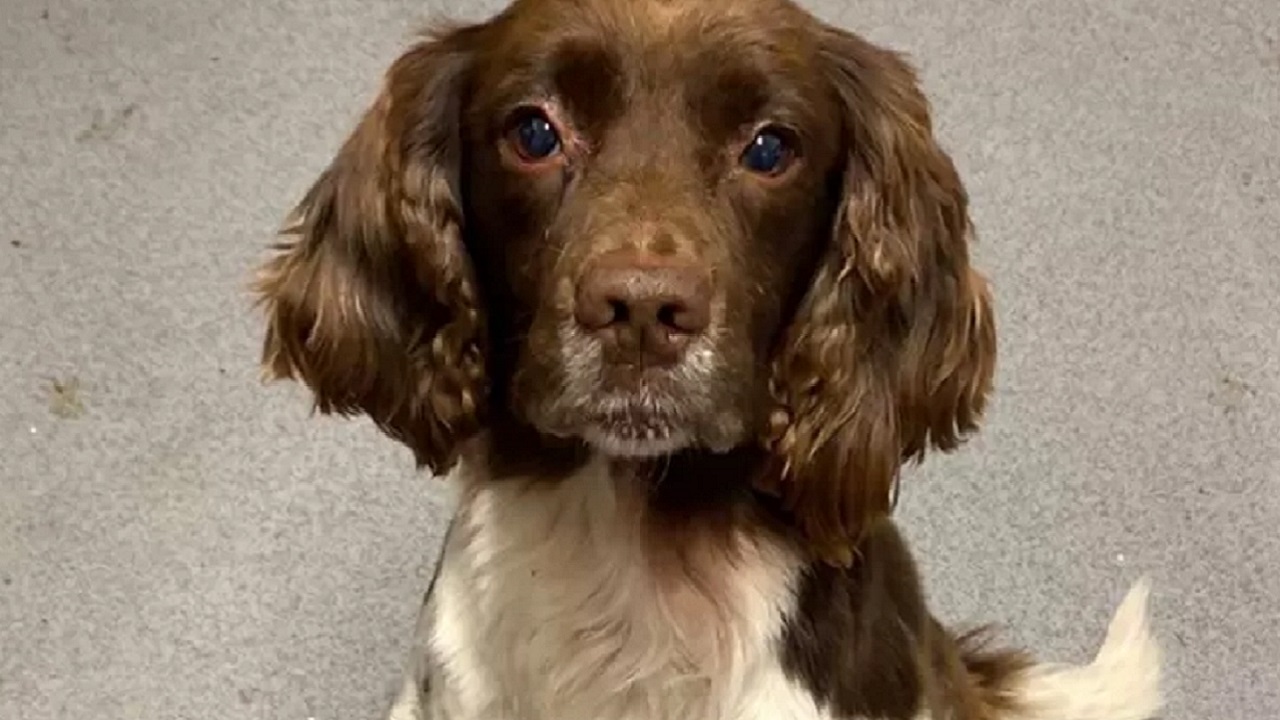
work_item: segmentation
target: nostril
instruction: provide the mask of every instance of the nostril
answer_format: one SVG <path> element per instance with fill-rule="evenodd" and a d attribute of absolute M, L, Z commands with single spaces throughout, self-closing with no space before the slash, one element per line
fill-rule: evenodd
<path fill-rule="evenodd" d="M 613 323 L 626 323 L 630 322 L 630 308 L 626 302 L 616 299 L 611 299 L 608 301 L 610 308 Z"/>
<path fill-rule="evenodd" d="M 657 313 L 657 320 L 659 324 L 673 330 L 682 331 L 686 328 L 682 327 L 681 317 L 685 309 L 680 303 L 667 303 L 660 306 Z"/>

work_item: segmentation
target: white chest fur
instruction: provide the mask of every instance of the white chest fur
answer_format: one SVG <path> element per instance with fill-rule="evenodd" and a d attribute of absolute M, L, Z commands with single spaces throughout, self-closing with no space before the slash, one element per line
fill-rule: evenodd
<path fill-rule="evenodd" d="M 780 544 L 737 533 L 732 543 L 695 532 L 664 534 L 647 521 L 633 485 L 611 478 L 604 463 L 592 463 L 572 477 L 552 483 L 480 483 L 465 492 L 424 623 L 435 683 L 429 705 L 442 709 L 450 720 L 814 720 L 823 717 L 804 691 L 785 680 L 778 663 L 778 648 L 785 615 L 794 602 L 797 559 Z"/>

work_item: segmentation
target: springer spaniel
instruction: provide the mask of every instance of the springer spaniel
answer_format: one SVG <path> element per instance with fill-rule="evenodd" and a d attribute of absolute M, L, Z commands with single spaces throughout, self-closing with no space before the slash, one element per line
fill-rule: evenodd
<path fill-rule="evenodd" d="M 952 450 L 978 423 L 993 375 L 997 339 L 988 285 L 970 263 L 967 191 L 932 132 L 928 103 L 901 56 L 820 21 L 788 0 L 517 0 L 490 20 L 433 31 L 391 65 L 379 95 L 303 201 L 255 286 L 268 317 L 264 361 L 269 374 L 306 383 L 320 413 L 364 414 L 457 488 L 459 505 L 421 614 L 405 685 L 389 716 L 398 720 L 1144 720 L 1160 709 L 1160 652 L 1146 621 L 1147 582 L 1139 580 L 1119 607 L 1096 659 L 1084 666 L 1049 665 L 943 628 L 927 608 L 911 555 L 890 518 L 899 470 L 931 449 Z"/>

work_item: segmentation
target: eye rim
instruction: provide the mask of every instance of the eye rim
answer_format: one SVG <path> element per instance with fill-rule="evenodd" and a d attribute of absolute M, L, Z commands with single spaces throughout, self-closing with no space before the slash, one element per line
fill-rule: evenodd
<path fill-rule="evenodd" d="M 536 106 L 517 108 L 509 117 L 504 134 L 504 141 L 519 162 L 526 165 L 535 166 L 544 165 L 555 161 L 565 153 L 565 135 L 550 113 L 544 108 Z M 530 121 L 543 121 L 554 137 L 554 145 L 545 155 L 538 155 L 530 152 L 521 134 L 522 128 Z"/>
<path fill-rule="evenodd" d="M 798 134 L 794 129 L 775 123 L 766 123 L 754 128 L 747 143 L 742 148 L 738 157 L 738 165 L 748 173 L 754 176 L 767 179 L 776 179 L 790 172 L 802 156 Z M 769 170 L 760 170 L 748 165 L 747 158 L 763 135 L 773 135 L 780 141 L 782 152 L 777 165 Z"/>

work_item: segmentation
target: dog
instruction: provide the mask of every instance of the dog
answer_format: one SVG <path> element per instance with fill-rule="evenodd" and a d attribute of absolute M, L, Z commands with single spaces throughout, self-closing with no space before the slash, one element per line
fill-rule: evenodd
<path fill-rule="evenodd" d="M 396 720 L 1143 720 L 1159 712 L 1160 650 L 1146 619 L 1148 583 L 1139 579 L 1122 602 L 1094 661 L 1076 666 L 1040 663 L 1021 650 L 996 647 L 986 632 L 960 634 L 943 627 L 927 607 L 910 551 L 891 518 L 900 471 L 930 451 L 951 452 L 978 427 L 991 386 L 997 347 L 991 287 L 969 260 L 973 232 L 965 186 L 937 138 L 915 71 L 901 55 L 820 20 L 788 0 L 517 0 L 485 21 L 441 26 L 425 34 L 390 65 L 379 93 L 291 217 L 254 285 L 265 316 L 264 372 L 305 384 L 318 412 L 367 417 L 457 490 L 458 506 L 421 612 L 403 688 L 387 715 Z"/>

